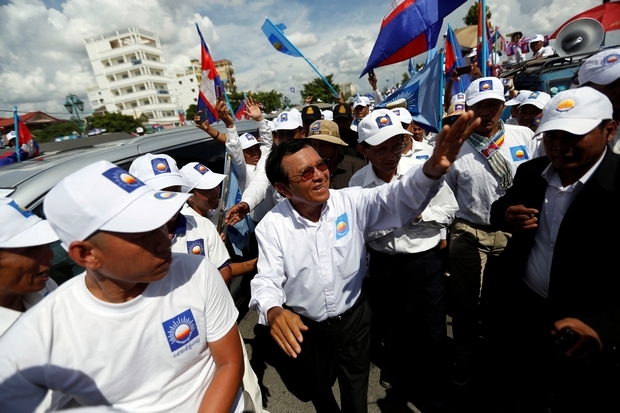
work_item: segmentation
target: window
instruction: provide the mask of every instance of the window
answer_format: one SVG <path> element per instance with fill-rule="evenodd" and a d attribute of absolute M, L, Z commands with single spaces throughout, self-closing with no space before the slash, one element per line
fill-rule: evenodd
<path fill-rule="evenodd" d="M 105 67 L 110 67 L 110 63 L 107 61 L 103 63 Z"/>
<path fill-rule="evenodd" d="M 137 103 L 136 102 L 132 102 L 131 105 L 132 109 L 133 108 L 137 107 Z"/>
<path fill-rule="evenodd" d="M 192 90 L 191 88 L 192 93 L 196 92 L 195 91 L 194 87 Z"/>
<path fill-rule="evenodd" d="M 182 81 L 178 81 L 179 85 L 182 85 Z"/>
<path fill-rule="evenodd" d="M 129 77 L 128 74 L 124 74 L 120 77 L 122 77 L 122 79 L 127 79 Z"/>
<path fill-rule="evenodd" d="M 101 99 L 98 101 L 102 104 L 105 102 L 103 101 L 105 100 Z"/>
<path fill-rule="evenodd" d="M 190 78 L 190 82 L 193 82 L 195 80 L 192 78 Z"/>
<path fill-rule="evenodd" d="M 115 91 L 113 92 L 115 96 L 119 96 L 119 92 L 117 91 Z"/>
<path fill-rule="evenodd" d="M 139 88 L 140 91 L 142 91 L 146 90 L 146 87 L 144 85 L 140 85 Z"/>
<path fill-rule="evenodd" d="M 91 104 L 92 106 L 96 106 L 98 105 L 98 101 L 97 100 L 93 100 L 92 102 L 91 100 Z"/>
<path fill-rule="evenodd" d="M 122 64 L 124 63 L 124 59 L 120 58 L 122 59 L 118 59 L 117 62 L 118 64 Z"/>
<path fill-rule="evenodd" d="M 194 98 L 194 102 L 197 102 L 197 98 Z"/>
<path fill-rule="evenodd" d="M 148 105 L 150 104 L 149 100 L 143 100 L 142 103 L 144 105 Z"/>

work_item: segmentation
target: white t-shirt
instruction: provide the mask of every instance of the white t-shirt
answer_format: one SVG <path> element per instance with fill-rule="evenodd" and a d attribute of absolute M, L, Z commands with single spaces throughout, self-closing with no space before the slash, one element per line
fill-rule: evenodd
<path fill-rule="evenodd" d="M 23 297 L 22 301 L 26 310 L 28 310 L 41 301 L 47 295 L 58 288 L 57 282 L 50 278 L 46 282 L 45 287 L 40 291 L 33 293 L 27 294 Z M 0 336 L 24 313 L 0 306 Z"/>
<path fill-rule="evenodd" d="M 234 327 L 238 313 L 223 280 L 214 265 L 206 259 L 186 254 L 174 254 L 169 273 L 161 280 L 150 283 L 141 295 L 126 303 L 114 304 L 99 300 L 90 293 L 85 284 L 85 273 L 68 281 L 35 307 L 25 313 L 0 339 L 0 411 L 32 411 L 50 388 L 73 396 L 82 405 L 106 404 L 130 412 L 196 412 L 215 371 L 215 366 L 208 343 L 219 340 Z M 232 412 L 242 412 L 243 398 L 240 390 Z"/>
<path fill-rule="evenodd" d="M 183 213 L 178 217 L 181 221 L 185 220 L 184 233 L 182 228 L 177 229 L 172 240 L 172 252 L 186 253 L 205 256 L 219 269 L 229 264 L 230 260 L 230 256 L 213 223 L 208 219 L 201 216 L 186 204 L 181 211 Z"/>

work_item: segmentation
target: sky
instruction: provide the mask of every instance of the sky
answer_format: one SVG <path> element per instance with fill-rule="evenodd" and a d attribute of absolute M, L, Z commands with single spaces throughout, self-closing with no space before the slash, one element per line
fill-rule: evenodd
<path fill-rule="evenodd" d="M 132 26 L 159 34 L 166 63 L 174 70 L 188 66 L 191 59 L 200 57 L 200 46 L 194 23 L 198 23 L 214 59 L 229 59 L 233 62 L 238 91 L 279 91 L 296 103 L 301 100 L 299 93 L 303 85 L 317 76 L 304 60 L 276 52 L 260 29 L 266 16 L 276 24 L 283 23 L 287 26 L 285 34 L 324 75 L 333 73 L 335 83 L 355 82 L 361 93 L 371 90 L 366 78 L 360 78 L 380 29 L 381 21 L 390 8 L 390 0 L 363 0 L 349 1 L 315 0 L 311 2 L 296 0 L 0 0 L 0 117 L 9 117 L 15 104 L 20 112 L 39 110 L 64 119 L 69 116 L 63 106 L 66 95 L 73 93 L 85 102 L 85 113 L 91 111 L 86 92 L 87 88 L 97 86 L 84 44 L 84 38 L 123 29 Z M 505 34 L 520 29 L 525 35 L 550 34 L 573 15 L 602 3 L 594 0 L 486 0 L 492 12 L 492 24 Z M 400 82 L 407 69 L 407 62 L 376 69 L 380 87 Z M 462 19 L 474 0 L 469 0 L 444 20 L 444 31 L 449 22 L 454 29 L 464 26 Z M 290 86 L 298 90 L 295 96 L 289 92 Z M 424 62 L 424 55 L 414 60 Z"/>

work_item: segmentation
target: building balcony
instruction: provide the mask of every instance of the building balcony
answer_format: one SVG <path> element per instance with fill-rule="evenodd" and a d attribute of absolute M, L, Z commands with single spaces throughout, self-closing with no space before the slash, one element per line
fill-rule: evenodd
<path fill-rule="evenodd" d="M 157 89 L 157 93 L 159 94 L 168 95 L 170 94 L 169 90 L 165 89 Z"/>

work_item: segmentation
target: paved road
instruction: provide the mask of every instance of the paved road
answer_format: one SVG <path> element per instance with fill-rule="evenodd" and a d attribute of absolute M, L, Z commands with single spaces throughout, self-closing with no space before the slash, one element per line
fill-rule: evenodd
<path fill-rule="evenodd" d="M 282 382 L 279 376 L 273 367 L 267 366 L 263 380 L 263 384 L 267 387 L 269 394 L 267 401 L 268 404 L 266 408 L 270 413 L 313 413 L 315 411 L 311 403 L 305 403 L 300 401 L 288 391 Z M 379 385 L 379 368 L 371 364 L 369 392 L 368 398 L 369 406 L 368 413 L 381 413 L 396 412 L 400 413 L 421 412 L 410 403 L 405 404 L 395 401 L 387 394 L 385 389 Z M 255 338 L 254 329 L 258 319 L 257 315 L 254 311 L 249 311 L 240 323 L 239 327 L 245 343 L 250 359 L 252 356 L 252 340 Z M 334 391 L 337 400 L 339 400 L 338 386 L 336 384 Z"/>

